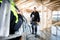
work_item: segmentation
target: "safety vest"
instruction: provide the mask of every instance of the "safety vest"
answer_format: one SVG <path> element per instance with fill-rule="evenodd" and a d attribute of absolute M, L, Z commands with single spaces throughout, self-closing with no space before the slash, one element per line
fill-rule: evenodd
<path fill-rule="evenodd" d="M 0 0 L 0 3 L 2 3 L 2 0 Z"/>
<path fill-rule="evenodd" d="M 15 24 L 16 23 L 18 22 L 18 16 L 16 10 L 16 9 L 12 4 L 11 6 L 11 10 L 16 18 Z"/>
<path fill-rule="evenodd" d="M 18 16 L 16 10 L 17 9 L 13 6 L 15 6 L 14 2 L 11 1 L 11 8 L 10 6 L 11 10 L 16 18 L 15 24 L 16 23 L 18 22 Z M 2 3 L 2 0 L 0 0 L 0 3 Z"/>

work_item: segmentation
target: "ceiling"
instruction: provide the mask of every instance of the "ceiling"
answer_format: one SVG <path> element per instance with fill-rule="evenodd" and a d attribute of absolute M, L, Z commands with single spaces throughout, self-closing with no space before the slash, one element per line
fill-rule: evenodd
<path fill-rule="evenodd" d="M 17 7 L 20 9 L 25 9 L 29 12 L 30 12 L 32 11 L 29 9 L 27 9 L 35 6 L 39 6 L 40 7 L 42 5 L 47 8 L 53 11 L 60 11 L 60 0 L 14 0 L 14 2 L 15 2 Z M 52 23 L 54 24 L 55 22 Z M 60 25 L 59 23 L 60 23 L 60 21 L 58 24 L 59 24 Z M 57 21 L 56 23 L 57 25 Z"/>
<path fill-rule="evenodd" d="M 21 5 L 24 6 L 25 4 L 29 6 L 27 7 L 31 7 L 35 5 L 36 4 L 37 5 L 39 6 L 42 5 L 48 8 L 53 11 L 60 10 L 60 0 L 14 0 L 14 1 L 19 9 L 20 7 L 21 9 Z M 34 2 L 36 3 L 34 4 L 32 4 L 30 4 L 32 5 L 28 4 Z"/>

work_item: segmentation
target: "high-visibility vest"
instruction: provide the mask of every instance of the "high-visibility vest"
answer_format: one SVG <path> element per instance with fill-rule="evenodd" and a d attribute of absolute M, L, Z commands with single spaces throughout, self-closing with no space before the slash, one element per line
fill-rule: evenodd
<path fill-rule="evenodd" d="M 15 5 L 14 2 L 11 2 L 11 8 L 10 6 L 11 10 L 16 18 L 15 24 L 16 23 L 18 22 L 18 16 L 16 10 L 17 9 L 13 6 Z M 2 3 L 2 0 L 0 0 L 0 3 Z"/>
<path fill-rule="evenodd" d="M 2 0 L 0 0 L 0 3 L 2 3 Z"/>
<path fill-rule="evenodd" d="M 16 10 L 16 9 L 12 4 L 11 6 L 11 10 L 16 18 L 15 24 L 16 23 L 18 22 L 18 16 Z"/>

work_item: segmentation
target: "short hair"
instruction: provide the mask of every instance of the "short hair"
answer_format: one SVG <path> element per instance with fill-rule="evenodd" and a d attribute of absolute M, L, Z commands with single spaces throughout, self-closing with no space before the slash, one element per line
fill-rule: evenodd
<path fill-rule="evenodd" d="M 36 7 L 33 8 L 36 9 Z"/>

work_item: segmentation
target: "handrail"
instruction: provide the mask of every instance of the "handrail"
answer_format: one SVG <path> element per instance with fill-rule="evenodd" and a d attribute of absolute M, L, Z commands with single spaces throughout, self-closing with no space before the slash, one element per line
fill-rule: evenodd
<path fill-rule="evenodd" d="M 25 21 L 23 22 L 22 26 L 23 26 L 23 33 L 24 31 L 27 31 L 24 29 L 29 28 L 29 31 L 31 32 L 31 28 L 26 19 L 25 19 Z M 28 30 L 28 29 L 27 30 Z"/>
<path fill-rule="evenodd" d="M 28 23 L 27 22 L 27 19 L 22 15 L 24 22 Z"/>
<path fill-rule="evenodd" d="M 23 33 L 25 31 L 24 28 L 27 28 L 27 25 L 30 29 L 30 33 L 31 32 L 31 28 L 27 21 L 27 20 L 22 14 L 23 20 L 24 20 L 22 25 L 23 25 Z"/>

